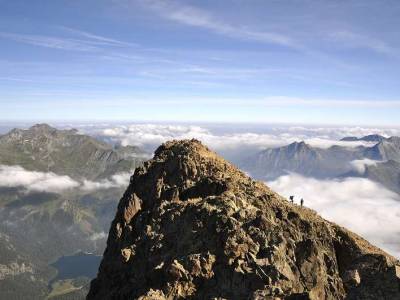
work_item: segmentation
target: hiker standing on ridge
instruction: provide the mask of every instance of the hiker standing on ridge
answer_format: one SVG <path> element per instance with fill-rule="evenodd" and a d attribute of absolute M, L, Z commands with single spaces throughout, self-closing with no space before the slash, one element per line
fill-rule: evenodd
<path fill-rule="evenodd" d="M 303 206 L 304 202 L 303 198 L 301 198 L 300 202 L 301 208 Z"/>

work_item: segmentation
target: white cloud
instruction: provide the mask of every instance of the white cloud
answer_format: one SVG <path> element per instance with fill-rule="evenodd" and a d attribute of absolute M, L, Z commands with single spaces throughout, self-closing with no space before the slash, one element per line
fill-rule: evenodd
<path fill-rule="evenodd" d="M 298 49 L 300 46 L 288 36 L 277 32 L 265 31 L 260 31 L 252 29 L 239 25 L 230 23 L 220 18 L 217 18 L 206 10 L 180 3 L 176 3 L 172 1 L 142 1 L 143 5 L 152 10 L 162 17 L 166 19 L 186 25 L 206 29 L 216 33 L 222 35 L 243 40 L 250 40 L 267 43 L 271 43 Z"/>
<path fill-rule="evenodd" d="M 72 36 L 67 37 L 61 36 L 51 36 L 43 35 L 25 34 L 4 32 L 0 32 L 0 38 L 8 39 L 13 41 L 42 47 L 62 50 L 83 51 L 85 52 L 90 51 L 97 51 L 105 48 L 106 47 L 127 47 L 136 46 L 136 44 L 129 43 L 83 31 L 64 27 L 61 27 Z"/>
<path fill-rule="evenodd" d="M 213 149 L 217 151 L 231 149 L 243 150 L 249 147 L 259 149 L 282 146 L 297 141 L 304 141 L 309 144 L 316 147 L 325 148 L 335 145 L 354 147 L 362 145 L 369 146 L 375 144 L 363 141 L 347 142 L 338 141 L 340 138 L 350 135 L 355 135 L 360 136 L 373 133 L 377 133 L 385 135 L 399 133 L 399 129 L 353 128 L 328 128 L 282 127 L 267 128 L 262 132 L 259 128 L 243 131 L 229 132 L 223 128 L 218 131 L 206 126 L 182 125 L 152 124 L 133 124 L 129 125 L 123 125 L 102 129 L 98 134 L 120 142 L 124 145 L 137 145 L 151 151 L 165 141 L 175 139 L 182 139 L 195 138 L 200 140 Z M 225 127 L 229 130 L 229 124 Z"/>
<path fill-rule="evenodd" d="M 0 32 L 0 37 L 3 38 L 9 39 L 14 41 L 42 47 L 49 48 L 64 50 L 85 51 L 93 51 L 97 49 L 95 46 L 76 39 L 65 38 L 48 36 L 38 35 L 19 34 L 13 33 L 8 33 Z"/>
<path fill-rule="evenodd" d="M 382 248 L 395 256 L 400 257 L 400 196 L 388 190 L 382 186 L 367 179 L 359 178 L 349 178 L 341 180 L 319 180 L 305 177 L 295 174 L 292 174 L 283 176 L 267 184 L 273 189 L 284 196 L 294 195 L 298 203 L 300 198 L 304 198 L 306 206 L 314 209 L 325 218 L 346 227 L 351 230 L 361 235 L 371 242 Z"/>
<path fill-rule="evenodd" d="M 71 28 L 65 27 L 60 27 L 62 28 L 68 32 L 70 32 L 74 34 L 79 35 L 88 39 L 91 43 L 95 44 L 97 43 L 101 45 L 112 46 L 117 46 L 115 47 L 122 46 L 139 46 L 136 44 L 122 41 L 111 38 L 98 35 L 88 32 Z"/>
<path fill-rule="evenodd" d="M 61 176 L 51 172 L 45 173 L 43 172 L 29 171 L 19 166 L 10 166 L 0 165 L 0 186 L 7 187 L 23 187 L 30 191 L 36 191 L 59 192 L 68 189 L 77 188 L 80 184 L 68 176 Z"/>
<path fill-rule="evenodd" d="M 95 241 L 106 238 L 107 236 L 107 234 L 103 231 L 101 232 L 97 232 L 93 233 L 90 237 L 90 240 Z"/>
<path fill-rule="evenodd" d="M 25 189 L 29 192 L 31 191 L 50 192 L 60 193 L 66 190 L 75 189 L 86 191 L 91 191 L 100 189 L 104 189 L 126 187 L 128 186 L 131 174 L 126 172 L 118 173 L 113 175 L 109 178 L 98 181 L 91 181 L 87 180 L 79 181 L 75 180 L 68 176 L 58 175 L 52 172 L 45 172 L 29 171 L 19 166 L 12 166 L 0 165 L 0 187 L 21 187 Z"/>
<path fill-rule="evenodd" d="M 98 181 L 94 181 L 84 180 L 82 184 L 81 189 L 85 191 L 89 191 L 103 189 L 104 189 L 126 187 L 130 184 L 129 183 L 132 173 L 123 172 L 125 173 L 119 173 L 111 176 L 111 178 Z"/>
<path fill-rule="evenodd" d="M 344 30 L 340 31 L 335 31 L 328 36 L 334 41 L 340 42 L 340 46 L 346 46 L 354 48 L 364 48 L 372 50 L 378 53 L 392 55 L 396 55 L 397 57 L 398 50 L 390 46 L 385 42 L 381 40 L 364 35 L 359 34 L 348 30 Z"/>
<path fill-rule="evenodd" d="M 362 159 L 360 160 L 353 160 L 351 163 L 353 170 L 362 175 L 365 171 L 366 170 L 366 166 L 373 165 L 375 165 L 381 161 L 379 161 L 369 159 Z"/>

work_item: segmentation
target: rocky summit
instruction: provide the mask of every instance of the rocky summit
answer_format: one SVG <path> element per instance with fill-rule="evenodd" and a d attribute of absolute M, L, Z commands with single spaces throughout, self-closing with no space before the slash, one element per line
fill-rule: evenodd
<path fill-rule="evenodd" d="M 303 299 L 400 299 L 400 266 L 397 260 L 353 233 L 320 217 L 312 210 L 292 204 L 260 182 L 253 180 L 196 140 L 169 141 L 157 149 L 153 159 L 136 169 L 129 186 L 120 202 L 110 230 L 106 250 L 96 279 L 92 281 L 87 299 Z"/>

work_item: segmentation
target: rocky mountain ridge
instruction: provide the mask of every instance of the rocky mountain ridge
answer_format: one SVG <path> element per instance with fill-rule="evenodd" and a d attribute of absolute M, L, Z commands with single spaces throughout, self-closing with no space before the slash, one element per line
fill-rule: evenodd
<path fill-rule="evenodd" d="M 365 156 L 372 159 L 384 161 L 392 160 L 400 162 L 400 137 L 393 136 L 393 137 L 388 138 L 378 143 L 372 147 L 365 150 Z"/>
<path fill-rule="evenodd" d="M 256 178 L 266 180 L 270 180 L 289 173 L 293 172 L 307 176 L 319 178 L 326 178 L 339 176 L 351 170 L 351 166 L 349 163 L 353 160 L 361 159 L 365 157 L 364 152 L 366 148 L 361 146 L 353 148 L 335 145 L 328 148 L 322 148 L 314 147 L 303 142 L 294 142 L 288 145 L 274 148 L 269 148 L 261 151 L 239 162 L 239 166 Z"/>
<path fill-rule="evenodd" d="M 380 142 L 387 139 L 387 138 L 381 135 L 377 134 L 366 135 L 368 136 L 359 137 L 351 136 L 340 139 L 340 141 L 358 141 L 375 142 Z"/>
<path fill-rule="evenodd" d="M 41 171 L 46 172 L 50 171 L 62 175 L 67 175 L 73 178 L 83 178 L 92 180 L 99 178 L 105 178 L 118 172 L 125 172 L 130 171 L 141 163 L 145 154 L 142 150 L 135 146 L 116 147 L 87 135 L 79 134 L 76 129 L 66 130 L 60 130 L 52 127 L 46 124 L 37 124 L 27 129 L 14 129 L 4 135 L 0 136 L 0 164 L 9 165 L 18 165 L 28 170 Z"/>
<path fill-rule="evenodd" d="M 395 136 L 388 138 L 378 135 L 370 135 L 359 138 L 348 137 L 341 140 L 346 142 L 359 141 L 376 142 L 369 146 L 348 147 L 345 145 L 336 145 L 326 148 L 322 148 L 314 147 L 303 142 L 295 142 L 288 145 L 275 148 L 269 148 L 261 151 L 239 162 L 238 165 L 244 170 L 256 178 L 263 180 L 275 180 L 277 177 L 291 173 L 295 173 L 320 179 L 331 178 L 362 177 L 370 179 L 381 184 L 390 190 L 400 193 L 400 137 Z M 361 173 L 359 168 L 355 168 L 353 162 L 363 165 L 363 160 L 366 161 Z"/>
<path fill-rule="evenodd" d="M 154 158 L 135 170 L 129 186 L 119 203 L 117 212 L 110 229 L 107 245 L 97 278 L 92 281 L 88 299 L 282 299 L 400 299 L 400 266 L 397 260 L 350 231 L 323 219 L 310 209 L 293 205 L 261 183 L 253 180 L 204 146 L 196 140 L 166 142 L 156 150 Z"/>

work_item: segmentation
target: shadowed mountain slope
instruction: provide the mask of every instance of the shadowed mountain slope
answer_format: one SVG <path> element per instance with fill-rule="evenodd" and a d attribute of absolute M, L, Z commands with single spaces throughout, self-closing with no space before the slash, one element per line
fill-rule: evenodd
<path fill-rule="evenodd" d="M 266 149 L 244 160 L 239 163 L 240 167 L 256 178 L 266 180 L 270 180 L 289 173 L 293 172 L 308 176 L 319 178 L 336 177 L 351 170 L 350 161 L 363 158 L 364 147 L 358 147 L 354 148 L 338 146 L 332 146 L 326 149 L 314 147 L 303 142 L 295 142 L 285 146 Z"/>
<path fill-rule="evenodd" d="M 372 147 L 366 149 L 365 154 L 366 157 L 377 160 L 381 160 L 385 161 L 388 160 L 392 160 L 400 162 L 400 137 L 394 136 L 384 140 Z"/>

